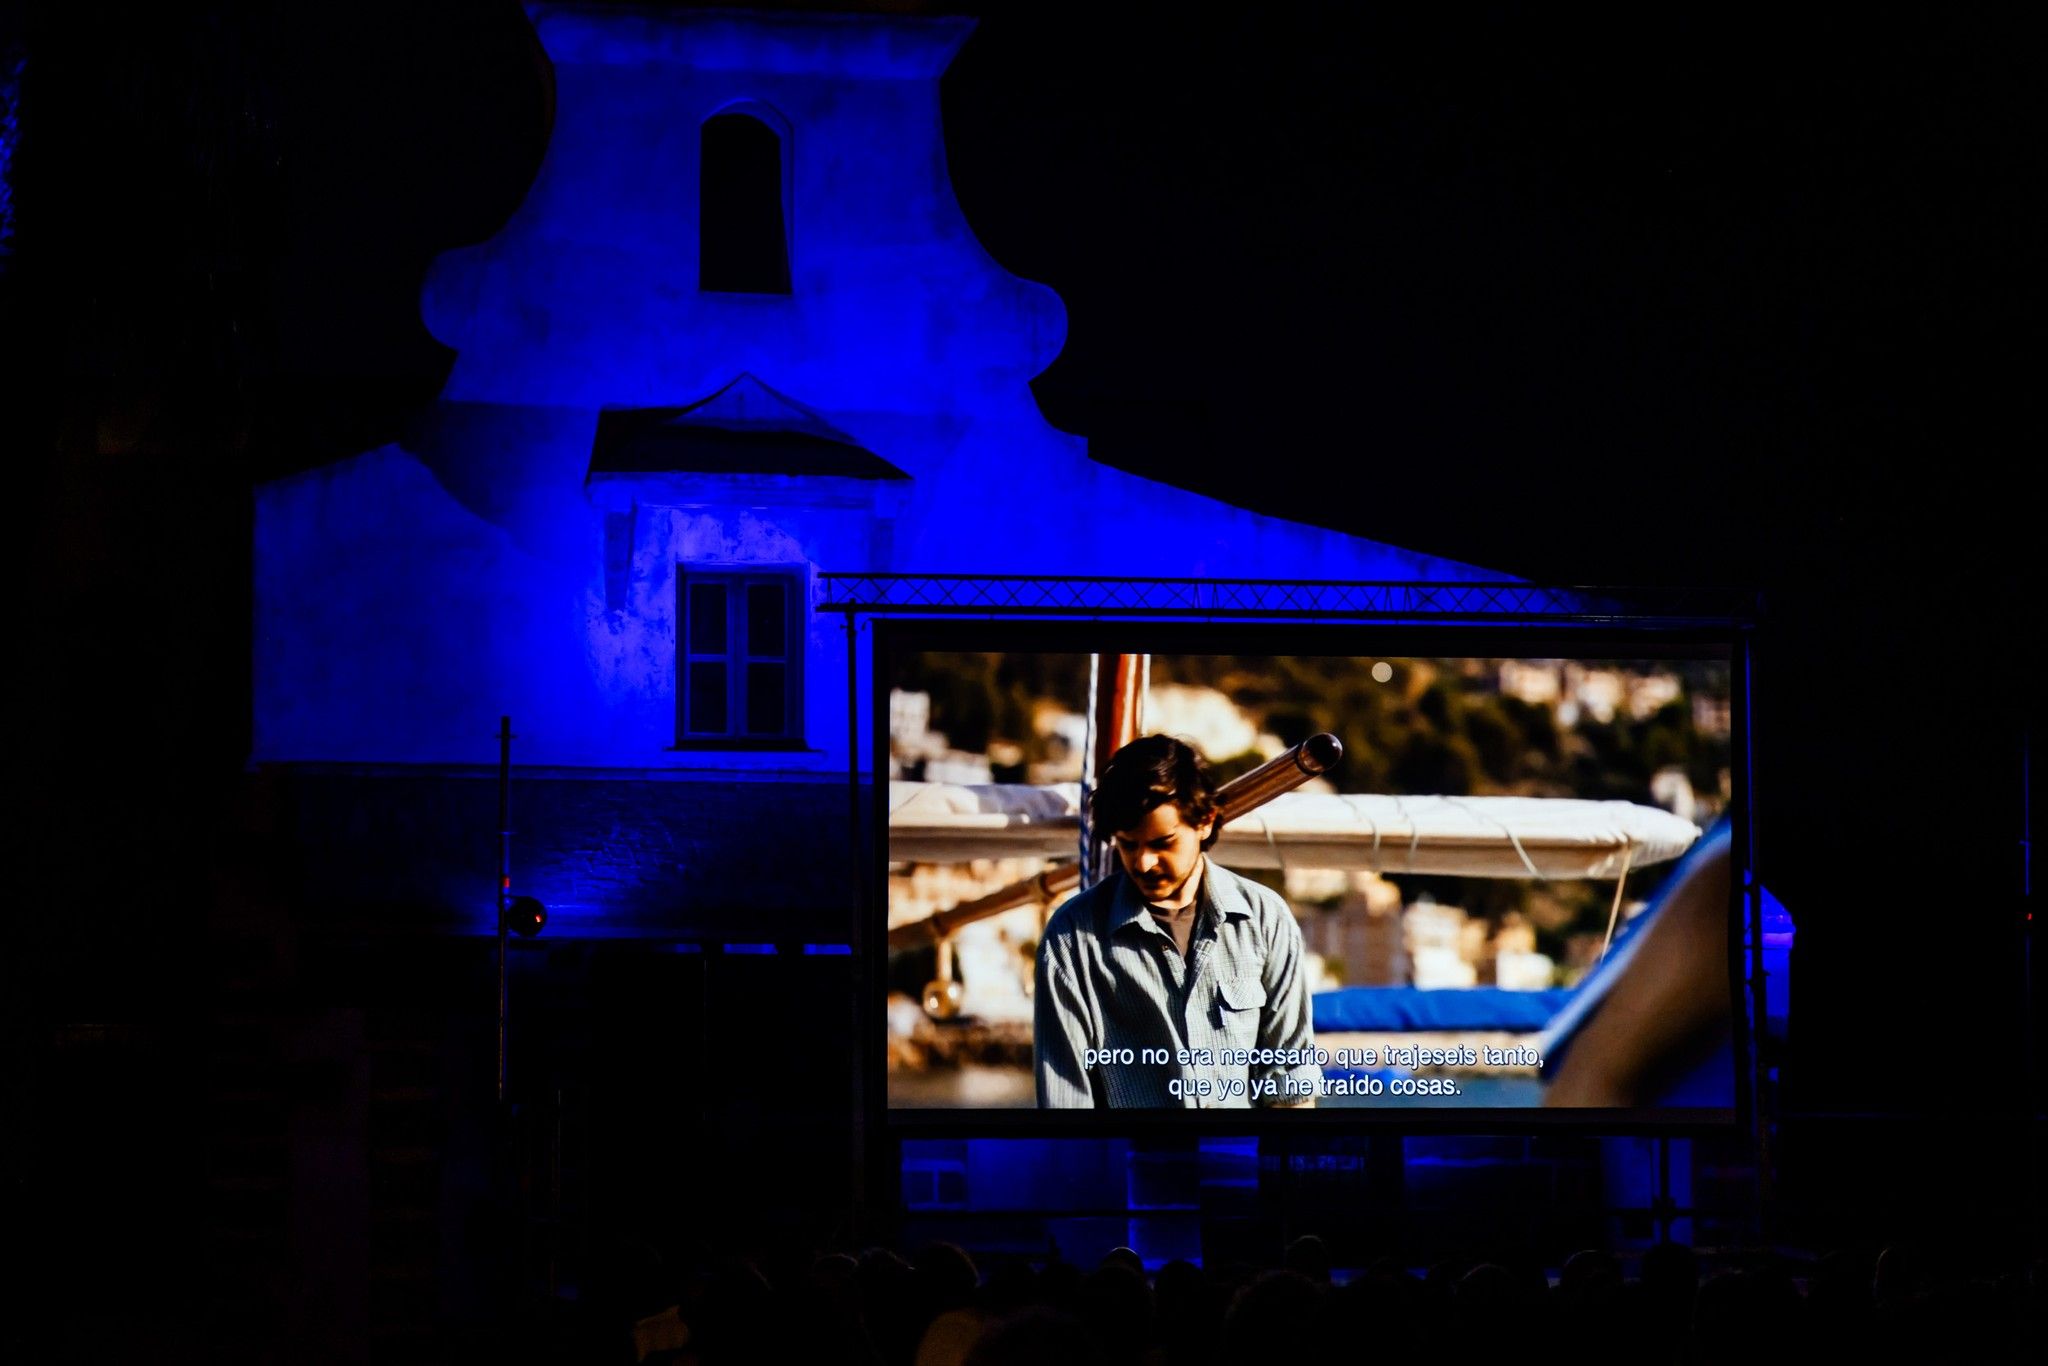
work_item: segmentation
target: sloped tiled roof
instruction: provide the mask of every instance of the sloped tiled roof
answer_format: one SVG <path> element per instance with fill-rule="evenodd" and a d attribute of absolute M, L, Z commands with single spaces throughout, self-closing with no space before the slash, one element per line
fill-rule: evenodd
<path fill-rule="evenodd" d="M 809 409 L 744 372 L 709 396 L 682 408 L 607 409 L 600 414 L 589 467 L 590 475 L 677 472 L 712 474 L 819 475 L 884 480 L 909 478 L 904 471 L 862 446 Z"/>

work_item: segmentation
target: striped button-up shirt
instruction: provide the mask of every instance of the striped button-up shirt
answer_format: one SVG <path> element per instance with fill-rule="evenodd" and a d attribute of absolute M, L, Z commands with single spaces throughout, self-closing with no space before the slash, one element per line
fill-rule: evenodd
<path fill-rule="evenodd" d="M 1318 1077 L 1300 929 L 1280 895 L 1204 859 L 1189 953 L 1184 960 L 1169 931 L 1154 919 L 1131 880 L 1122 873 L 1070 899 L 1049 920 L 1036 961 L 1033 1051 L 1040 1107 L 1246 1108 L 1253 1105 L 1298 1104 L 1313 1096 Z"/>

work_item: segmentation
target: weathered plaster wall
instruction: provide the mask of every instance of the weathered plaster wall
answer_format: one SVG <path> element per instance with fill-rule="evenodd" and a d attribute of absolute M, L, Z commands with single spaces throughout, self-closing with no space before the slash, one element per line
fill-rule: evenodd
<path fill-rule="evenodd" d="M 429 327 L 460 353 L 441 401 L 402 443 L 265 486 L 257 495 L 256 759 L 394 763 L 489 762 L 497 716 L 514 716 L 520 763 L 729 772 L 843 772 L 847 706 L 843 624 L 812 617 L 806 648 L 806 753 L 717 755 L 675 751 L 674 582 L 679 561 L 805 563 L 819 570 L 1359 579 L 1486 577 L 1468 567 L 1250 512 L 1093 464 L 1081 439 L 1048 426 L 1027 389 L 1064 341 L 1064 310 L 1051 289 L 1007 274 L 976 242 L 948 183 L 937 79 L 971 26 L 967 20 L 806 14 L 663 13 L 540 7 L 534 21 L 556 67 L 558 121 L 537 181 L 503 232 L 439 261 L 422 298 Z M 585 482 L 599 412 L 608 407 L 688 405 L 745 371 L 793 397 L 911 476 L 907 482 L 672 476 Z M 762 110 L 787 131 L 792 294 L 746 297 L 697 290 L 697 163 L 701 120 L 732 106 Z M 605 603 L 605 513 L 632 513 L 632 571 L 625 608 Z"/>

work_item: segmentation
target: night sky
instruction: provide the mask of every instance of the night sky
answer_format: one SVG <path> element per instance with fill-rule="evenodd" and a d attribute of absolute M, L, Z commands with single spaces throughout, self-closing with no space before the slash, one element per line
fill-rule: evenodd
<path fill-rule="evenodd" d="M 2015 36 L 1971 19 L 1913 28 L 1496 10 L 1457 19 L 1400 8 L 1327 4 L 1202 17 L 1024 6 L 987 14 L 943 83 L 952 173 L 971 224 L 1006 268 L 1056 287 L 1070 311 L 1067 348 L 1034 389 L 1054 424 L 1089 435 L 1096 457 L 1252 504 L 1547 581 L 1778 583 L 1819 572 L 1903 568 L 1900 541 L 1999 540 L 1999 465 L 2021 451 L 2023 268 L 2040 229 L 2036 119 Z M 61 379 L 66 445 L 85 444 L 83 411 L 120 415 L 97 445 L 233 446 L 256 471 L 315 463 L 392 432 L 435 391 L 449 359 L 417 321 L 418 276 L 439 249 L 487 236 L 515 206 L 544 148 L 547 77 L 516 5 L 225 6 L 201 20 L 169 7 L 50 6 L 24 84 L 19 289 L 42 309 L 37 354 Z"/>
<path fill-rule="evenodd" d="M 1734 584 L 1761 592 L 1759 756 L 1767 879 L 1800 921 L 1791 1105 L 1819 1110 L 2010 1111 L 2019 1070 L 2022 725 L 2036 702 L 2041 611 L 2024 474 L 2038 461 L 2040 170 L 2035 49 L 1990 17 L 1608 12 L 1334 5 L 1117 16 L 1040 6 L 988 12 L 942 85 L 952 174 L 969 221 L 1004 267 L 1057 288 L 1069 312 L 1067 349 L 1033 387 L 1055 425 L 1089 435 L 1097 458 L 1241 503 L 1549 582 Z M 39 787 L 29 891 L 70 913 L 30 929 L 40 985 L 23 1011 L 75 1015 L 173 998 L 162 964 L 192 960 L 183 937 L 246 753 L 249 482 L 388 441 L 436 392 L 450 359 L 419 323 L 416 291 L 435 252 L 489 235 L 514 208 L 544 148 L 548 79 L 518 7 L 390 4 L 30 7 L 1 20 L 26 47 L 16 168 L 16 252 L 0 278 L 12 377 L 10 458 L 37 472 L 27 498 L 31 649 L 21 743 Z M 1940 1065 L 1940 1092 L 1893 1085 Z"/>

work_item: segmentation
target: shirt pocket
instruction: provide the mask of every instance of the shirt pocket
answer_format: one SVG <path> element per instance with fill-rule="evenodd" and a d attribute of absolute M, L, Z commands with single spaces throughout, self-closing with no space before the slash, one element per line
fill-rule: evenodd
<path fill-rule="evenodd" d="M 1226 1038 L 1235 1046 L 1248 1046 L 1255 1041 L 1262 1010 L 1268 1001 L 1266 989 L 1257 977 L 1222 979 L 1218 983 L 1218 1002 L 1219 1025 Z"/>

